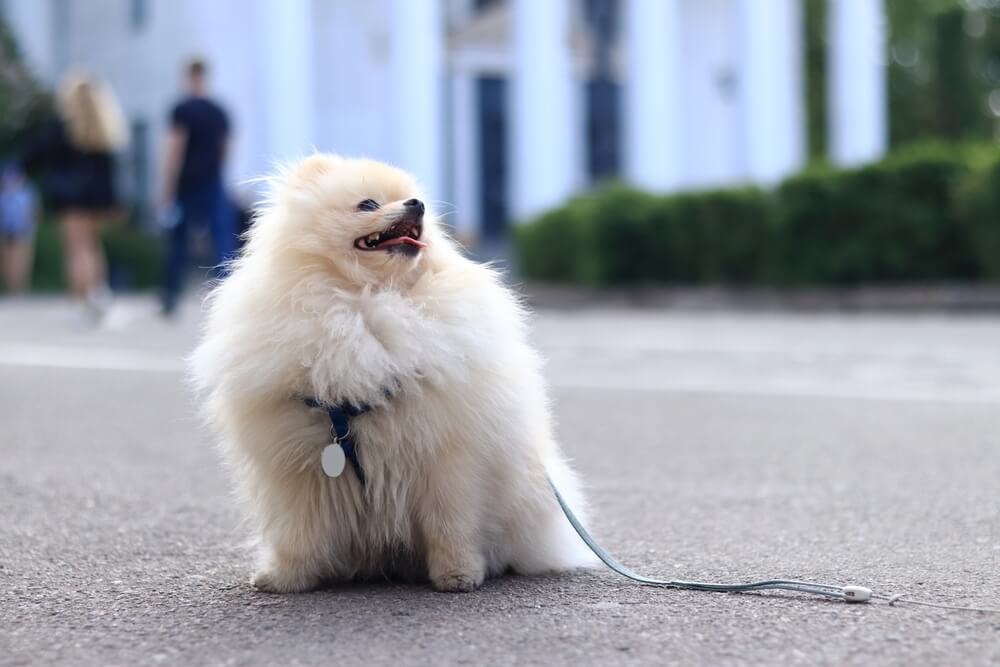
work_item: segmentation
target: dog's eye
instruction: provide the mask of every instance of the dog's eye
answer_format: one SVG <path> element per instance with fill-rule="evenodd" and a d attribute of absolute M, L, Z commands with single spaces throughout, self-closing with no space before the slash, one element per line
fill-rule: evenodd
<path fill-rule="evenodd" d="M 380 206 L 377 202 L 371 199 L 366 199 L 357 204 L 357 209 L 361 211 L 368 211 L 368 212 L 377 210 Z"/>

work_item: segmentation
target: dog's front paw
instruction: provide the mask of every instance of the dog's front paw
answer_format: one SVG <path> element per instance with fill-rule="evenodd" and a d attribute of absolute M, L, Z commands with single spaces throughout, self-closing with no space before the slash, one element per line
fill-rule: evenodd
<path fill-rule="evenodd" d="M 251 578 L 250 584 L 259 591 L 269 593 L 295 593 L 304 592 L 315 589 L 319 583 L 319 579 L 299 572 L 292 572 L 270 568 L 264 568 L 257 571 Z"/>
<path fill-rule="evenodd" d="M 474 591 L 482 585 L 484 578 L 482 574 L 477 575 L 469 573 L 459 572 L 449 572 L 432 579 L 432 584 L 435 589 L 441 592 L 465 593 Z"/>

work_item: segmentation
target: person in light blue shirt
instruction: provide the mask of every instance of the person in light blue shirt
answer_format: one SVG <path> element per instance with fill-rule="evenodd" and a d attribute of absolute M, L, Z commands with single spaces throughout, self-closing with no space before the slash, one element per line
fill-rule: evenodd
<path fill-rule="evenodd" d="M 0 165 L 0 264 L 2 268 L 4 284 L 8 293 L 17 294 L 25 292 L 29 286 L 33 260 L 33 249 L 37 208 L 36 197 L 19 166 L 13 163 Z"/>

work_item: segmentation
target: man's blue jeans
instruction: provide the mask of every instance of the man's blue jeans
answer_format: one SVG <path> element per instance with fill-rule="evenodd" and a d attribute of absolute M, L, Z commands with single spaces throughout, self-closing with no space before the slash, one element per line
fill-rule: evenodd
<path fill-rule="evenodd" d="M 207 225 L 212 243 L 213 263 L 211 270 L 212 277 L 223 277 L 227 271 L 226 264 L 234 255 L 237 248 L 236 223 L 235 213 L 220 182 L 179 193 L 177 203 L 180 210 L 179 220 L 170 233 L 165 286 L 165 305 L 169 310 L 175 306 L 183 286 L 184 277 L 189 264 L 191 231 L 195 225 Z"/>

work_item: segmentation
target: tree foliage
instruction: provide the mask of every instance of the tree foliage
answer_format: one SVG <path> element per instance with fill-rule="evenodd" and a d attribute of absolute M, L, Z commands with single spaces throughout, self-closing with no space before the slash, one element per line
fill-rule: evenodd
<path fill-rule="evenodd" d="M 17 45 L 6 23 L 0 18 L 0 156 L 7 155 L 15 151 L 20 143 L 37 127 L 51 117 L 53 107 L 51 97 L 33 77 L 24 65 Z"/>
<path fill-rule="evenodd" d="M 889 69 L 889 117 L 890 145 L 894 148 L 917 141 L 936 139 L 951 141 L 975 141 L 997 138 L 1000 113 L 1000 0 L 886 0 L 885 5 L 889 42 L 886 58 Z M 816 160 L 825 154 L 826 102 L 827 0 L 805 0 L 806 16 L 807 99 L 810 156 Z"/>

